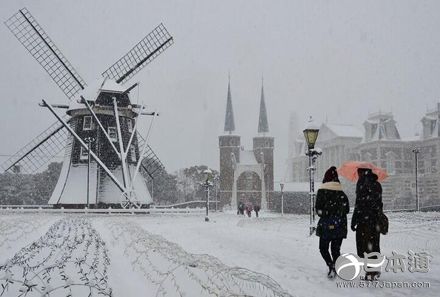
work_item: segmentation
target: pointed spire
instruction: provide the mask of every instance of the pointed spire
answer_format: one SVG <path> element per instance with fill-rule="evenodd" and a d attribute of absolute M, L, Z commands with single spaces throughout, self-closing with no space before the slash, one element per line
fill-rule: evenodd
<path fill-rule="evenodd" d="M 233 114 L 232 99 L 230 85 L 230 76 L 229 74 L 228 87 L 227 102 L 225 120 L 224 132 L 229 132 L 230 135 L 231 133 L 231 132 L 235 131 L 234 115 Z"/>
<path fill-rule="evenodd" d="M 264 92 L 264 82 L 262 77 L 261 97 L 260 102 L 259 124 L 258 122 L 258 133 L 265 133 L 269 132 L 269 127 L 268 123 L 266 107 L 265 103 Z"/>

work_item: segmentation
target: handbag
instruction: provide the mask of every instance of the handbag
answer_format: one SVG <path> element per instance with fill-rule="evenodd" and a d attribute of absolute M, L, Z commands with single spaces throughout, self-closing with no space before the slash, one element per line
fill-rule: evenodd
<path fill-rule="evenodd" d="M 378 221 L 378 225 L 380 230 L 379 230 L 381 234 L 385 235 L 388 233 L 389 225 L 389 221 L 387 216 L 382 212 L 379 215 Z"/>
<path fill-rule="evenodd" d="M 321 217 L 318 223 L 316 235 L 321 237 L 326 240 L 330 240 L 338 238 L 343 237 L 344 231 L 346 228 L 346 222 L 343 218 L 335 216 L 332 216 L 328 217 Z"/>

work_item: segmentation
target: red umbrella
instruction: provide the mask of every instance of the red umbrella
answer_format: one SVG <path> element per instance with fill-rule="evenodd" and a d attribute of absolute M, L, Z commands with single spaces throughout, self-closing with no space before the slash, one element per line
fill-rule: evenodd
<path fill-rule="evenodd" d="M 386 179 L 388 176 L 387 172 L 383 169 L 374 165 L 374 164 L 368 162 L 354 161 L 349 161 L 344 163 L 341 167 L 337 169 L 339 175 L 344 177 L 349 180 L 353 182 L 357 181 L 359 177 L 357 172 L 359 168 L 364 168 L 371 169 L 373 173 L 375 173 L 378 177 L 378 181 L 382 181 Z"/>

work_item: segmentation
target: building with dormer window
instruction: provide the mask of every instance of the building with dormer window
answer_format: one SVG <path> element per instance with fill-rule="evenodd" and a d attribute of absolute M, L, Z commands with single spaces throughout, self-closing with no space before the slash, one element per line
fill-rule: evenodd
<path fill-rule="evenodd" d="M 428 111 L 422 118 L 422 135 L 410 138 L 402 138 L 400 134 L 392 113 L 377 112 L 369 115 L 368 119 L 363 123 L 364 131 L 363 133 L 353 125 L 337 125 L 325 123 L 321 125 L 320 132 L 316 146 L 323 151 L 317 162 L 316 181 L 320 180 L 326 169 L 333 165 L 339 167 L 346 161 L 353 160 L 370 162 L 386 170 L 389 174 L 389 178 L 382 183 L 383 193 L 383 200 L 385 209 L 414 209 L 416 200 L 415 183 L 415 156 L 413 152 L 414 147 L 419 149 L 418 160 L 418 173 L 419 195 L 422 209 L 436 209 L 440 207 L 440 133 L 439 129 L 440 121 L 440 102 L 436 109 Z M 291 160 L 288 165 L 291 169 L 291 182 L 308 182 L 307 158 L 304 154 L 305 150 L 302 134 L 294 144 L 296 149 L 291 149 L 296 155 L 287 159 Z M 343 180 L 343 184 L 352 203 L 354 203 L 355 193 L 355 184 Z"/>

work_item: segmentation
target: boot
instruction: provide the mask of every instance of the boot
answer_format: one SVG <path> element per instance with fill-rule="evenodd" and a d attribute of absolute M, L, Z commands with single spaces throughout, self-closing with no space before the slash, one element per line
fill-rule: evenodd
<path fill-rule="evenodd" d="M 378 280 L 381 274 L 380 272 L 366 272 L 365 276 L 365 280 L 370 281 L 374 281 Z"/>
<path fill-rule="evenodd" d="M 336 275 L 336 273 L 335 268 L 333 264 L 332 264 L 328 266 L 329 268 L 328 277 L 329 279 L 333 279 Z"/>

